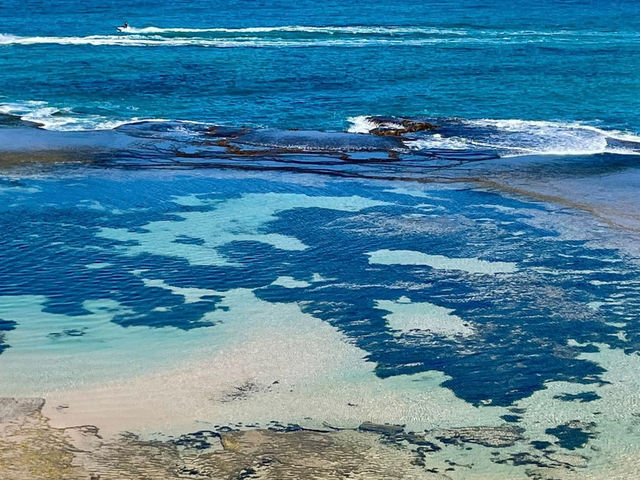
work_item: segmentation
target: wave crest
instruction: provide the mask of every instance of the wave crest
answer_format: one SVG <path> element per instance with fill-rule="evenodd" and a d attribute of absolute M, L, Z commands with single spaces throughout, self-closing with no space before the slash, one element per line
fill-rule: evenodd
<path fill-rule="evenodd" d="M 605 153 L 636 155 L 640 154 L 640 136 L 635 134 L 603 129 L 594 126 L 578 123 L 508 119 L 476 119 L 440 118 L 428 120 L 438 124 L 437 129 L 412 136 L 404 142 L 415 150 L 442 149 L 476 150 L 480 149 L 496 151 L 502 157 L 533 155 L 587 155 Z M 398 120 L 372 116 L 359 116 L 348 119 L 351 124 L 348 131 L 354 133 L 370 133 L 379 128 L 397 128 L 399 124 Z"/>

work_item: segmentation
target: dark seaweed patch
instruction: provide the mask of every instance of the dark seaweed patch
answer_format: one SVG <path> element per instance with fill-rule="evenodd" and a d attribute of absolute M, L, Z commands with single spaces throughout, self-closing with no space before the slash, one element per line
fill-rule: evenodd
<path fill-rule="evenodd" d="M 504 415 L 499 418 L 501 418 L 507 422 L 510 423 L 516 423 L 521 420 L 522 417 L 521 417 L 517 415 Z"/>
<path fill-rule="evenodd" d="M 582 392 L 577 394 L 570 394 L 568 393 L 554 396 L 553 398 L 569 402 L 577 402 L 581 403 L 590 402 L 597 400 L 601 398 L 595 391 L 590 391 L 586 392 Z"/>
<path fill-rule="evenodd" d="M 64 330 L 60 332 L 53 332 L 47 335 L 50 339 L 58 339 L 66 337 L 80 337 L 85 335 L 85 328 L 80 329 L 70 329 Z"/>
<path fill-rule="evenodd" d="M 542 441 L 531 441 L 530 443 L 535 449 L 540 450 L 545 450 L 551 446 L 552 445 L 550 442 Z"/>
<path fill-rule="evenodd" d="M 176 238 L 173 242 L 175 243 L 184 244 L 198 245 L 202 245 L 206 242 L 202 239 L 198 238 L 190 237 L 186 235 L 181 235 Z"/>
<path fill-rule="evenodd" d="M 546 429 L 546 433 L 554 436 L 559 440 L 555 443 L 564 448 L 569 450 L 573 450 L 584 447 L 590 439 L 595 437 L 593 430 L 596 424 L 592 423 L 586 423 L 576 421 L 558 425 L 557 427 Z"/>
<path fill-rule="evenodd" d="M 161 280 L 171 285 L 224 291 L 235 288 L 254 289 L 260 299 L 271 302 L 297 302 L 302 310 L 335 326 L 368 354 L 380 378 L 439 369 L 451 378 L 443 384 L 471 404 L 510 405 L 542 388 L 549 380 L 601 385 L 602 366 L 580 357 L 581 352 L 597 350 L 596 343 L 637 352 L 640 346 L 640 329 L 627 318 L 627 343 L 616 337 L 618 329 L 609 325 L 630 316 L 636 319 L 640 304 L 636 289 L 620 287 L 640 281 L 634 267 L 612 250 L 588 247 L 584 242 L 558 240 L 556 232 L 531 226 L 519 209 L 542 209 L 536 205 L 487 192 L 446 190 L 427 200 L 355 182 L 331 182 L 318 186 L 299 186 L 256 179 L 174 178 L 169 182 L 146 177 L 141 171 L 134 182 L 116 182 L 102 177 L 37 183 L 41 191 L 17 199 L 21 208 L 3 207 L 0 226 L 4 251 L 23 251 L 2 274 L 2 295 L 45 295 L 44 311 L 78 317 L 87 314 L 86 301 L 110 298 L 123 306 L 112 321 L 123 326 L 175 327 L 187 330 L 212 325 L 201 321 L 205 314 L 222 307 L 222 296 L 213 295 L 193 304 L 165 289 L 146 285 L 141 277 Z M 182 220 L 174 214 L 185 209 L 173 202 L 174 197 L 191 194 L 221 201 L 248 193 L 302 193 L 313 196 L 361 196 L 389 203 L 355 213 L 316 208 L 293 209 L 279 212 L 272 221 L 262 227 L 260 232 L 293 236 L 309 247 L 301 251 L 286 251 L 255 241 L 232 242 L 217 249 L 235 265 L 193 265 L 181 258 L 143 253 L 134 256 L 123 253 L 123 243 L 99 236 L 101 227 L 143 231 L 149 222 Z M 389 312 L 377 307 L 376 300 L 396 300 L 402 296 L 448 308 L 474 327 L 475 334 L 461 341 L 436 335 L 428 337 L 393 333 L 386 322 Z M 409 250 L 452 257 L 468 257 L 515 262 L 520 270 L 509 274 L 485 275 L 413 265 L 370 265 L 367 253 L 380 249 Z M 294 289 L 269 285 L 280 275 L 311 281 L 316 273 L 327 279 Z M 604 299 L 615 294 L 624 301 L 615 309 L 603 306 L 597 314 L 584 308 L 585 303 Z M 105 211 L 88 212 L 77 206 L 89 198 L 106 206 Z M 426 215 L 421 206 L 426 201 L 439 211 L 438 216 Z M 94 261 L 111 264 L 89 272 L 83 266 Z M 499 205 L 515 209 L 513 214 L 478 206 Z M 176 241 L 189 243 L 193 237 L 186 231 Z M 546 275 L 543 269 L 552 269 L 558 274 Z M 143 276 L 131 273 L 145 269 Z M 521 412 L 513 410 L 511 420 Z"/>
<path fill-rule="evenodd" d="M 211 448 L 213 439 L 220 440 L 220 434 L 214 431 L 208 430 L 203 430 L 181 436 L 171 442 L 175 445 L 198 450 L 203 450 Z"/>
<path fill-rule="evenodd" d="M 10 346 L 5 343 L 5 335 L 3 332 L 9 331 L 15 329 L 17 323 L 10 321 L 4 320 L 0 318 L 0 354 Z"/>

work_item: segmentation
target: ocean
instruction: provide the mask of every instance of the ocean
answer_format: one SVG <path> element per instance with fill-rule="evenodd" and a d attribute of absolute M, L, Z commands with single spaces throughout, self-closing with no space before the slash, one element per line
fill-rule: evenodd
<path fill-rule="evenodd" d="M 0 478 L 234 478 L 631 479 L 640 466 L 640 315 L 640 3 L 608 0 L 350 2 L 217 2 L 8 1 L 0 2 Z"/>

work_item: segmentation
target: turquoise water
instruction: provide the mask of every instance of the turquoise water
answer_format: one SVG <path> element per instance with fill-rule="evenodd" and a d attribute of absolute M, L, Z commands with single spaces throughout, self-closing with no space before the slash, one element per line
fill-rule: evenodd
<path fill-rule="evenodd" d="M 36 159 L 71 162 L 12 166 L 0 175 L 0 396 L 44 396 L 55 425 L 90 424 L 118 431 L 186 433 L 208 425 L 285 423 L 356 426 L 365 421 L 402 424 L 434 436 L 438 448 L 426 457 L 427 466 L 455 478 L 614 478 L 626 478 L 640 463 L 637 416 L 640 339 L 639 152 L 640 5 L 616 1 L 458 2 L 194 2 L 50 2 L 7 2 L 0 5 L 0 165 Z M 497 447 L 475 440 L 448 443 L 434 432 L 456 427 L 500 427 L 519 432 L 515 444 Z M 379 136 L 368 133 L 405 128 L 401 135 Z M 114 28 L 126 20 L 131 26 L 120 33 Z M 236 399 L 240 387 L 248 398 Z"/>

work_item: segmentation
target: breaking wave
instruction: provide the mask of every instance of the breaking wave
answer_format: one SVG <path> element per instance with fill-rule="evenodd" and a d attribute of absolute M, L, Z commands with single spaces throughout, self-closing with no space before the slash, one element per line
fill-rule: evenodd
<path fill-rule="evenodd" d="M 502 157 L 533 155 L 588 155 L 606 153 L 640 155 L 640 135 L 578 123 L 508 119 L 483 119 L 437 118 L 411 119 L 397 117 L 357 116 L 349 119 L 348 133 L 391 135 L 406 148 L 415 151 L 443 150 L 473 152 L 491 152 Z M 13 117 L 36 125 L 46 130 L 69 131 L 111 130 L 137 122 L 169 122 L 169 119 L 152 119 L 140 117 L 109 116 L 98 114 L 76 112 L 72 108 L 54 106 L 42 101 L 0 103 L 0 115 Z M 416 130 L 406 129 L 407 122 L 415 124 L 433 124 L 434 128 Z M 191 121 L 179 121 L 183 125 L 209 125 L 205 123 Z M 295 138 L 296 142 L 305 141 L 305 138 Z M 264 144 L 262 137 L 255 145 Z"/>
<path fill-rule="evenodd" d="M 438 126 L 434 130 L 417 134 L 404 143 L 417 150 L 431 149 L 490 150 L 496 151 L 502 157 L 530 155 L 587 155 L 603 153 L 611 153 L 633 155 L 640 154 L 640 136 L 630 133 L 603 129 L 588 125 L 576 123 L 511 119 L 477 119 L 441 118 L 430 120 Z M 354 133 L 369 133 L 380 127 L 391 128 L 402 127 L 397 121 L 380 117 L 361 116 L 348 119 L 351 124 L 348 131 Z"/>
<path fill-rule="evenodd" d="M 15 117 L 25 122 L 33 123 L 46 130 L 63 131 L 80 131 L 111 130 L 130 123 L 150 119 L 135 118 L 117 119 L 95 114 L 81 114 L 68 107 L 55 107 L 43 101 L 28 101 L 24 102 L 13 102 L 0 104 L 0 115 Z"/>

